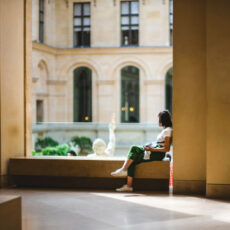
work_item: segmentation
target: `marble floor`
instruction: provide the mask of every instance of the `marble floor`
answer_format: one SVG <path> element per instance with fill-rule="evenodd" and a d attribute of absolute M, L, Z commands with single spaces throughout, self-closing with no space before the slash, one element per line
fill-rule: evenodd
<path fill-rule="evenodd" d="M 118 193 L 111 191 L 94 191 L 72 190 L 25 189 L 0 189 L 0 194 L 22 195 L 23 230 L 104 230 L 150 230 L 154 229 L 159 230 L 215 230 L 230 230 L 230 202 L 226 201 L 211 200 L 199 197 L 176 195 L 171 195 L 164 193 Z"/>

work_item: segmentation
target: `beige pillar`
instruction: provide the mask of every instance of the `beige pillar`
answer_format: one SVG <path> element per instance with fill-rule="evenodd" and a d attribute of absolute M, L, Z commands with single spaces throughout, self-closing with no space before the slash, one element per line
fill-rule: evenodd
<path fill-rule="evenodd" d="M 230 29 L 229 31 L 230 24 L 229 17 L 230 5 L 230 1 L 226 0 L 215 1 L 213 0 L 208 0 L 206 4 L 206 17 L 207 25 L 206 23 L 207 51 L 207 96 L 208 100 L 207 121 L 207 197 L 230 197 L 230 145 L 229 147 L 230 139 L 230 63 Z"/>
<path fill-rule="evenodd" d="M 205 29 L 205 0 L 182 0 L 180 1 L 174 1 L 174 50 L 173 48 L 174 62 L 173 97 L 174 123 L 174 193 L 205 193 L 206 167 L 206 81 L 206 52 Z"/>
<path fill-rule="evenodd" d="M 29 84 L 31 77 L 31 47 L 31 29 L 28 29 L 31 24 L 31 3 L 29 0 L 25 1 L 21 0 L 0 0 L 0 132 L 0 186 L 3 185 L 7 174 L 7 165 L 10 157 L 20 156 L 24 156 L 26 152 L 30 152 L 29 146 L 31 135 L 29 134 L 31 127 L 30 120 L 31 108 L 29 92 L 26 88 L 30 89 L 32 87 Z M 25 24 L 25 17 L 27 17 L 27 21 Z M 26 115 L 29 119 L 25 119 Z"/>

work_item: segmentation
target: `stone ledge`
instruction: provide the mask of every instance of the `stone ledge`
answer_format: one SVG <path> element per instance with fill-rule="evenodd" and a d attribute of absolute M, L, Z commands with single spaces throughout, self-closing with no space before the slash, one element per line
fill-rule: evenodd
<path fill-rule="evenodd" d="M 21 202 L 21 197 L 17 196 L 0 195 L 0 229 L 9 230 L 20 230 L 22 229 L 22 225 Z"/>
<path fill-rule="evenodd" d="M 176 194 L 192 194 L 201 195 L 205 195 L 206 189 L 206 181 L 200 180 L 178 180 L 174 179 L 173 184 L 173 193 Z"/>
<path fill-rule="evenodd" d="M 89 178 L 114 178 L 109 174 L 113 171 L 121 167 L 124 161 L 123 159 L 109 158 L 111 159 L 106 158 L 98 160 L 93 159 L 81 158 L 77 159 L 64 157 L 32 157 L 30 158 L 14 158 L 10 159 L 9 168 L 9 174 L 12 176 L 45 176 L 66 177 Z M 169 179 L 169 162 L 161 161 L 154 161 L 137 165 L 135 174 L 135 178 L 156 179 Z"/>
<path fill-rule="evenodd" d="M 230 185 L 228 184 L 212 184 L 208 183 L 207 185 L 206 183 L 206 196 L 209 198 L 229 199 L 228 200 L 230 199 Z"/>

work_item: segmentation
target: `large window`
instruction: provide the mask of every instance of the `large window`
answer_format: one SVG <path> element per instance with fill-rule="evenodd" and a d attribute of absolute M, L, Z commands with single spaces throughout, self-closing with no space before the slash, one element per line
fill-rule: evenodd
<path fill-rule="evenodd" d="M 170 35 L 170 45 L 174 44 L 173 43 L 173 0 L 169 0 L 169 21 Z"/>
<path fill-rule="evenodd" d="M 73 26 L 74 24 L 73 33 L 73 37 L 74 47 L 90 47 L 90 3 L 74 3 L 74 11 Z"/>
<path fill-rule="evenodd" d="M 128 67 L 124 67 L 121 71 L 121 122 L 128 122 L 132 123 L 139 122 L 139 69 L 135 67 L 131 66 L 126 66 Z"/>
<path fill-rule="evenodd" d="M 173 88 L 173 81 L 172 77 L 173 75 L 172 71 L 173 71 L 171 67 L 166 74 L 165 83 L 165 108 L 169 110 L 171 113 L 172 114 L 172 104 Z"/>
<path fill-rule="evenodd" d="M 121 45 L 123 46 L 127 46 L 138 45 L 139 41 L 138 37 L 139 25 L 139 2 L 137 1 L 123 1 L 125 2 L 121 2 Z"/>
<path fill-rule="evenodd" d="M 40 43 L 43 43 L 44 41 L 44 0 L 39 0 L 39 39 Z"/>
<path fill-rule="evenodd" d="M 92 79 L 91 74 L 92 76 L 92 72 L 89 68 L 83 67 L 81 67 L 74 70 L 74 98 L 73 103 L 74 101 L 74 107 L 73 105 L 74 113 L 74 122 L 91 122 L 92 120 Z"/>
<path fill-rule="evenodd" d="M 42 100 L 36 100 L 36 121 L 37 123 L 42 122 L 44 122 L 44 101 Z"/>

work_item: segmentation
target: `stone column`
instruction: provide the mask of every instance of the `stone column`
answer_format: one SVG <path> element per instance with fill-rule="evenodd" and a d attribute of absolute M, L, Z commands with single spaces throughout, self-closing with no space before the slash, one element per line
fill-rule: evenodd
<path fill-rule="evenodd" d="M 206 97 L 206 62 L 205 17 L 205 0 L 179 0 L 174 2 L 174 46 L 173 50 L 174 60 L 173 72 L 174 70 L 173 87 L 173 114 L 174 122 L 173 131 L 174 151 L 174 193 L 205 193 L 206 167 L 206 108 L 207 104 Z"/>
<path fill-rule="evenodd" d="M 0 0 L 0 180 L 0 187 L 4 185 L 7 177 L 8 158 L 20 156 L 25 156 L 25 154 L 30 152 L 30 132 L 31 126 L 30 121 L 31 113 L 30 92 L 31 85 L 28 84 L 31 80 L 31 29 L 29 29 L 31 24 L 31 0 Z"/>
<path fill-rule="evenodd" d="M 206 3 L 206 27 L 207 49 L 207 102 L 208 106 L 207 113 L 207 182 L 206 191 L 208 197 L 219 197 L 221 198 L 226 197 L 230 198 L 230 148 L 229 144 L 230 140 L 230 64 L 230 29 L 229 31 L 230 24 L 229 17 L 230 5 L 230 1 L 226 0 L 217 1 L 209 0 Z"/>

